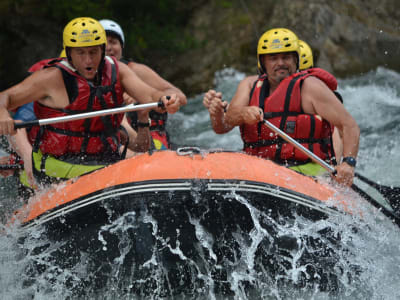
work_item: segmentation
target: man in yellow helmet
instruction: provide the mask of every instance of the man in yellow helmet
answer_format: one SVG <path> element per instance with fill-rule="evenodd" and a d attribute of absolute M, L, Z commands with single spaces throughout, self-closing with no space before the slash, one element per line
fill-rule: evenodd
<path fill-rule="evenodd" d="M 335 178 L 338 182 L 350 186 L 353 180 L 359 141 L 359 128 L 355 121 L 331 91 L 337 89 L 335 79 L 318 73 L 298 72 L 300 52 L 298 38 L 292 31 L 284 28 L 275 28 L 264 33 L 259 40 L 257 52 L 257 58 L 261 76 L 256 75 L 247 77 L 241 81 L 223 119 L 215 117 L 213 128 L 220 126 L 221 132 L 227 131 L 236 126 L 240 126 L 241 134 L 244 144 L 244 151 L 249 154 L 271 159 L 278 163 L 288 166 L 295 166 L 311 164 L 309 158 L 290 144 L 284 141 L 262 123 L 265 118 L 311 151 L 320 158 L 329 162 L 333 156 L 333 151 L 331 142 L 332 132 L 332 126 L 336 126 L 343 137 L 343 162 L 336 167 L 337 174 Z M 222 94 L 210 89 L 205 95 L 203 101 L 205 106 L 215 103 L 219 103 L 218 112 L 223 111 Z M 313 165 L 309 165 L 307 169 L 314 175 Z"/>
<path fill-rule="evenodd" d="M 0 93 L 0 134 L 15 134 L 14 123 L 8 111 L 37 99 L 34 103 L 35 113 L 38 119 L 63 116 L 70 114 L 99 110 L 123 106 L 125 102 L 121 94 L 125 92 L 140 103 L 158 102 L 161 98 L 168 113 L 175 113 L 179 108 L 179 100 L 175 94 L 167 95 L 147 85 L 133 72 L 125 65 L 110 57 L 105 56 L 106 34 L 99 22 L 91 18 L 76 18 L 68 23 L 64 29 L 63 38 L 67 59 L 55 62 L 47 68 L 35 72 L 20 83 Z M 34 128 L 30 133 L 30 138 L 34 141 L 32 155 L 34 173 L 37 178 L 50 181 L 55 178 L 70 178 L 87 173 L 123 158 L 123 153 L 119 153 L 120 137 L 119 130 L 123 114 L 107 116 L 68 122 Z"/>

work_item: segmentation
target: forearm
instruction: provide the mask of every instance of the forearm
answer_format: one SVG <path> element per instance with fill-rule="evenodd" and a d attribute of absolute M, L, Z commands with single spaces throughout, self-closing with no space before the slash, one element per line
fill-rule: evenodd
<path fill-rule="evenodd" d="M 215 133 L 219 134 L 223 134 L 228 132 L 232 130 L 233 128 L 233 127 L 226 123 L 225 120 L 225 114 L 224 113 L 220 114 L 211 116 L 210 114 L 210 118 L 212 126 L 212 127 Z"/>
<path fill-rule="evenodd" d="M 224 118 L 226 125 L 232 128 L 236 127 L 234 126 L 239 126 L 243 124 L 244 122 L 243 111 L 243 107 L 232 107 L 232 105 L 231 105 L 226 113 Z"/>
<path fill-rule="evenodd" d="M 28 159 L 32 154 L 32 146 L 29 142 L 26 130 L 24 129 L 19 129 L 15 135 L 14 136 L 10 136 L 9 141 L 12 147 L 16 152 L 24 161 Z"/>
<path fill-rule="evenodd" d="M 154 89 L 153 90 L 151 94 L 151 100 L 148 101 L 149 103 L 154 102 L 158 102 L 162 97 L 163 96 L 167 94 L 163 91 L 161 91 Z"/>
<path fill-rule="evenodd" d="M 343 129 L 343 157 L 347 157 L 349 156 L 353 157 L 357 157 L 359 145 L 360 131 L 358 125 L 354 123 L 350 126 L 344 126 Z"/>
<path fill-rule="evenodd" d="M 136 152 L 144 152 L 148 151 L 150 147 L 151 139 L 150 131 L 148 127 L 139 127 L 137 133 L 136 139 L 130 142 L 129 149 Z"/>

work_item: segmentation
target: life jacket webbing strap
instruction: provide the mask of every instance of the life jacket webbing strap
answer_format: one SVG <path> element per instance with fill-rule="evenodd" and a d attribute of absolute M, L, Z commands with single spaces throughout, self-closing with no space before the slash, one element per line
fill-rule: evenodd
<path fill-rule="evenodd" d="M 245 148 L 250 148 L 265 147 L 275 145 L 277 144 L 281 146 L 281 145 L 287 143 L 285 144 L 289 143 L 283 140 L 280 140 L 277 138 L 273 140 L 261 140 L 254 142 L 245 142 L 244 145 Z M 316 138 L 307 138 L 303 139 L 295 139 L 298 143 L 303 144 L 312 144 L 316 143 L 321 144 L 330 144 L 330 138 L 324 138 L 320 139 Z"/>
<path fill-rule="evenodd" d="M 307 74 L 302 74 L 302 75 L 294 77 L 290 82 L 287 89 L 285 97 L 284 111 L 282 112 L 287 113 L 289 112 L 291 100 L 293 89 L 297 81 Z M 286 122 L 288 115 L 286 114 L 282 116 L 279 128 L 280 130 L 284 131 L 286 124 Z M 282 148 L 281 147 L 281 146 L 278 146 L 275 153 L 275 158 L 277 161 L 280 157 Z M 281 140 L 279 141 L 283 141 L 283 139 L 279 137 L 277 138 Z M 281 145 L 281 143 L 278 143 L 278 145 Z"/>

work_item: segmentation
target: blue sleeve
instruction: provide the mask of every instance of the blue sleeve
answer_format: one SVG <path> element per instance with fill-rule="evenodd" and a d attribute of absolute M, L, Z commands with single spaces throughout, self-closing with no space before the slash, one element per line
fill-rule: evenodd
<path fill-rule="evenodd" d="M 29 121 L 35 120 L 37 119 L 34 113 L 33 105 L 33 101 L 32 103 L 28 103 L 18 108 L 17 112 L 13 115 L 14 120 L 20 120 L 24 122 Z"/>

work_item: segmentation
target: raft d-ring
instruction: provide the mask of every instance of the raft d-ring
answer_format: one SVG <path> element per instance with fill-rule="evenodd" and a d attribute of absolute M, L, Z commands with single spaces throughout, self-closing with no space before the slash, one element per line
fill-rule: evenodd
<path fill-rule="evenodd" d="M 178 148 L 176 151 L 178 155 L 184 156 L 188 155 L 201 154 L 201 149 L 197 147 L 181 147 L 183 148 Z"/>

